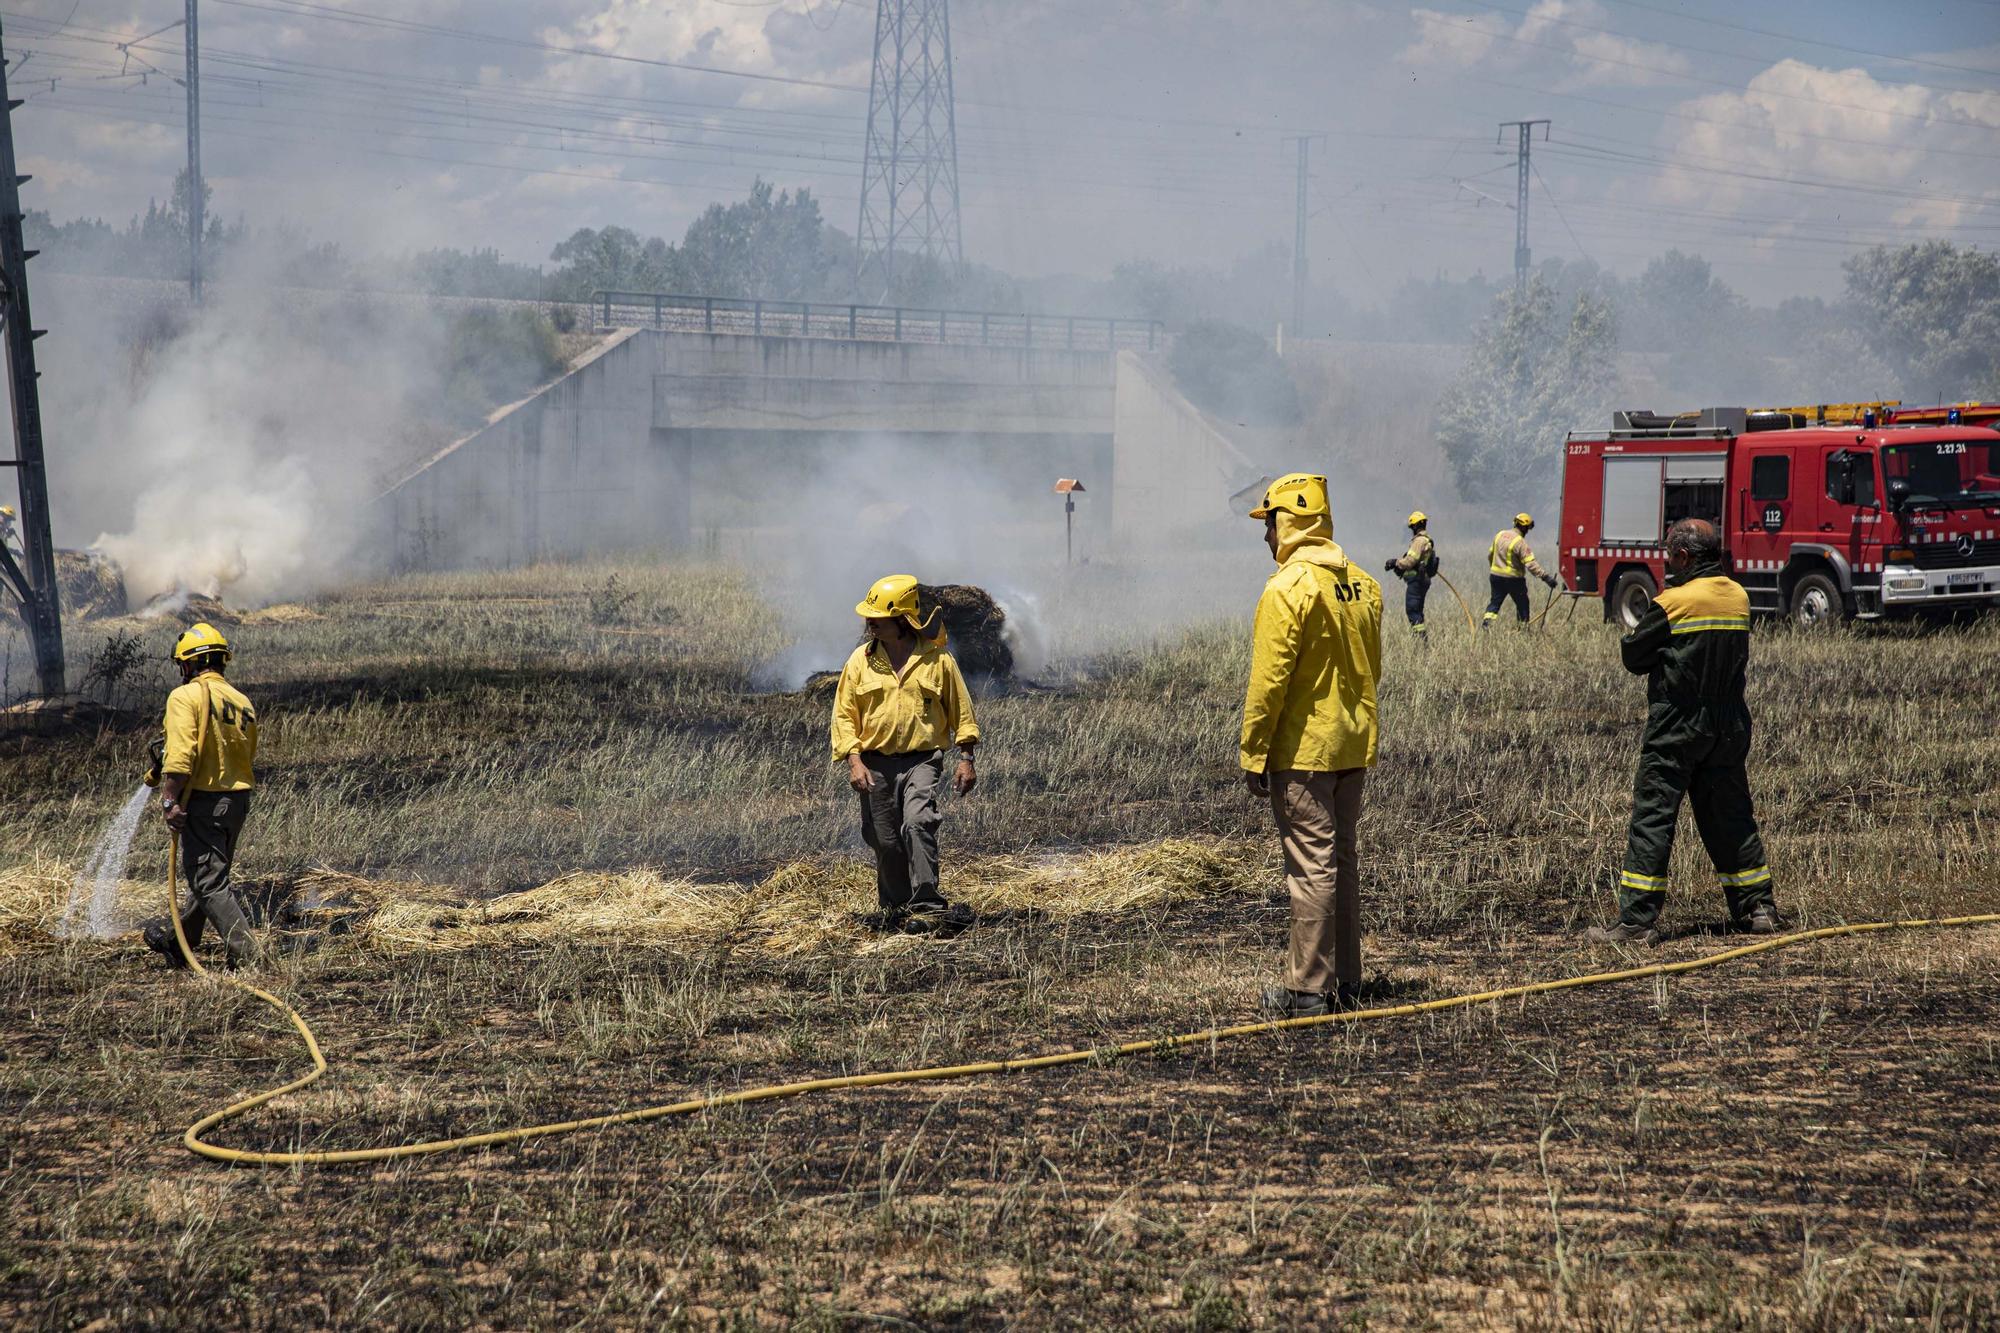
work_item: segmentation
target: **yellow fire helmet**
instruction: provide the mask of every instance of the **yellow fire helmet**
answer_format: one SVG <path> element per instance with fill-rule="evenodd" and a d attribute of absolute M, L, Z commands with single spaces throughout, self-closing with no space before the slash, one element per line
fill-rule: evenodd
<path fill-rule="evenodd" d="M 226 663 L 232 656 L 226 637 L 208 622 L 197 622 L 184 631 L 176 642 L 172 656 L 175 663 L 185 663 L 198 656 L 219 652 Z"/>
<path fill-rule="evenodd" d="M 5 505 L 0 505 L 0 517 L 12 518 L 16 517 L 16 511 L 13 506 Z"/>
<path fill-rule="evenodd" d="M 1407 526 L 1414 528 L 1427 524 L 1428 518 L 1426 514 L 1421 511 L 1412 511 L 1406 521 Z"/>
<path fill-rule="evenodd" d="M 914 626 L 918 624 L 921 612 L 917 577 L 906 574 L 894 574 L 878 579 L 870 588 L 865 598 L 855 608 L 857 614 L 867 619 L 905 618 Z"/>
<path fill-rule="evenodd" d="M 1532 529 L 1535 525 L 1533 517 L 1528 512 L 1519 512 L 1514 517 L 1514 526 L 1525 532 Z"/>
<path fill-rule="evenodd" d="M 1250 511 L 1249 517 L 1262 519 L 1279 510 L 1306 517 L 1330 515 L 1326 478 L 1320 474 L 1292 473 L 1277 479 L 1266 491 L 1261 505 Z"/>

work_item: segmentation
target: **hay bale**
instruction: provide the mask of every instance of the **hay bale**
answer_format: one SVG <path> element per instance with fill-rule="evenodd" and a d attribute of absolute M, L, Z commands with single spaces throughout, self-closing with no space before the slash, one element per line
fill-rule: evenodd
<path fill-rule="evenodd" d="M 205 622 L 217 626 L 237 626 L 244 622 L 242 615 L 225 606 L 218 598 L 199 594 L 191 594 L 177 615 L 183 623 L 190 625 L 197 622 Z"/>
<path fill-rule="evenodd" d="M 94 619 L 124 615 L 127 609 L 126 590 L 121 568 L 114 561 L 96 551 L 57 550 L 55 554 L 56 576 L 62 609 L 75 619 Z"/>
<path fill-rule="evenodd" d="M 927 616 L 934 607 L 940 613 L 953 655 L 966 675 L 993 678 L 1010 677 L 1014 664 L 1013 653 L 1005 638 L 1006 613 L 985 590 L 973 585 L 919 585 L 920 605 Z"/>

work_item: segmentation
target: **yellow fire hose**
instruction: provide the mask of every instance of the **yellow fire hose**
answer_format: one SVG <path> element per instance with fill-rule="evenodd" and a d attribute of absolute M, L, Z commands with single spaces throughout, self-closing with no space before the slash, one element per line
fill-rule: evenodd
<path fill-rule="evenodd" d="M 1546 618 L 1558 599 L 1558 592 L 1555 586 L 1550 586 L 1547 591 L 1544 607 L 1528 624 L 1529 630 L 1539 627 Z"/>
<path fill-rule="evenodd" d="M 325 1151 L 269 1151 L 234 1149 L 206 1142 L 201 1135 L 254 1109 L 316 1082 L 329 1068 L 311 1029 L 297 1011 L 276 995 L 230 976 L 215 977 L 256 997 L 288 1018 L 302 1039 L 314 1067 L 300 1078 L 244 1099 L 201 1118 L 186 1130 L 181 1141 L 192 1153 L 224 1163 L 292 1166 L 375 1162 L 498 1145 L 672 1117 L 691 1116 L 719 1108 L 835 1090 L 951 1080 L 1056 1067 L 1180 1049 L 1281 1030 L 1400 1017 L 1641 978 L 1681 974 L 1810 941 L 1898 930 L 2000 924 L 2000 913 L 1944 918 L 1852 923 L 1772 937 L 1695 959 L 1556 979 L 1402 1005 L 1309 1017 L 1253 1022 L 1154 1039 L 1012 1059 L 886 1071 L 775 1084 L 585 1118 L 400 1145 Z M 187 963 L 198 974 L 214 977 L 196 959 L 181 926 L 175 884 L 178 837 L 170 849 L 168 898 L 177 942 Z"/>
<path fill-rule="evenodd" d="M 1451 592 L 1465 614 L 1469 632 L 1476 636 L 1478 628 L 1468 604 L 1449 579 L 1440 572 L 1437 577 Z"/>

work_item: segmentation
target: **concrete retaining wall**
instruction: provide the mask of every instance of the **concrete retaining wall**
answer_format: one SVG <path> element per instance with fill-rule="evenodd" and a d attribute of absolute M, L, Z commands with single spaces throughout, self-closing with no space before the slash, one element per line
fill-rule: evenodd
<path fill-rule="evenodd" d="M 689 540 L 689 441 L 652 428 L 654 351 L 647 337 L 618 334 L 550 387 L 496 414 L 485 428 L 449 446 L 392 488 L 383 501 L 394 561 L 399 568 L 505 567 L 608 550 L 679 547 Z"/>
<path fill-rule="evenodd" d="M 712 334 L 659 333 L 660 361 L 655 386 L 654 424 L 662 428 L 782 431 L 862 431 L 880 434 L 1111 434 L 1115 377 L 1109 352 L 1074 351 Z"/>
<path fill-rule="evenodd" d="M 1110 480 L 1117 370 L 1110 352 L 894 343 L 630 330 L 615 336 L 567 375 L 414 469 L 383 496 L 385 542 L 400 568 L 499 567 L 614 550 L 675 548 L 688 543 L 699 483 L 703 525 L 719 527 L 740 512 L 771 493 L 773 477 L 808 486 L 822 460 L 883 440 L 903 448 L 904 483 L 919 489 L 932 462 L 941 478 L 976 477 L 996 503 L 1033 504 L 1060 474 Z"/>
<path fill-rule="evenodd" d="M 1220 525 L 1234 516 L 1229 503 L 1232 494 L 1265 474 L 1226 433 L 1221 424 L 1193 405 L 1178 390 L 1165 370 L 1140 353 L 1125 351 L 1118 355 L 1113 458 L 1114 487 L 1113 530 L 1121 544 L 1141 546 L 1194 530 Z"/>

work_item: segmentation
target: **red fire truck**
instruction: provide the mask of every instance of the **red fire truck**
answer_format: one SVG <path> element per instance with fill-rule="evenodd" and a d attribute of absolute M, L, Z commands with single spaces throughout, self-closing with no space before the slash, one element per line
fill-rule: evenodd
<path fill-rule="evenodd" d="M 1677 519 L 1692 516 L 1713 520 L 1722 532 L 1731 572 L 1748 590 L 1754 612 L 1787 615 L 1808 626 L 1916 609 L 2000 604 L 2000 403 L 1913 409 L 1889 402 L 1772 409 L 1714 408 L 1675 416 L 1616 411 L 1609 431 L 1570 433 L 1564 463 L 1559 550 L 1560 570 L 1572 592 L 1603 597 L 1606 617 L 1632 626 L 1665 581 L 1663 533 Z"/>

